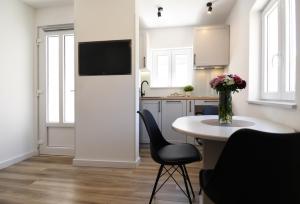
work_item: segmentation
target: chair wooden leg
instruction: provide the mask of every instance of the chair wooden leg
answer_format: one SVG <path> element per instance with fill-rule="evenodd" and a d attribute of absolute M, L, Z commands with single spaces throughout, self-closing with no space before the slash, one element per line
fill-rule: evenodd
<path fill-rule="evenodd" d="M 163 170 L 164 165 L 161 165 L 158 172 L 154 186 L 152 192 L 151 197 L 149 203 L 150 204 L 151 204 L 156 191 L 157 185 L 160 178 L 161 174 Z"/>
<path fill-rule="evenodd" d="M 186 179 L 187 181 L 187 177 L 185 173 L 184 167 L 180 165 L 181 166 L 179 166 L 182 172 L 183 177 L 184 181 L 184 182 L 186 189 L 187 196 L 189 200 L 189 203 L 192 204 L 192 200 L 190 194 L 187 182 Z"/>
<path fill-rule="evenodd" d="M 193 196 L 194 199 L 195 197 L 194 191 L 189 177 L 189 176 L 185 165 L 183 166 L 185 171 L 188 182 Z"/>

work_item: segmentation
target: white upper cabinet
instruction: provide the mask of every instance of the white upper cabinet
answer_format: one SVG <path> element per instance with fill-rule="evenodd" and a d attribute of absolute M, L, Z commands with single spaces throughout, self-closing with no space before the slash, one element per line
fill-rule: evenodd
<path fill-rule="evenodd" d="M 195 53 L 194 65 L 196 68 L 199 67 L 221 66 L 225 66 L 229 64 L 230 44 L 230 31 L 229 26 L 217 26 L 203 27 L 195 28 L 194 47 L 194 55 Z"/>
<path fill-rule="evenodd" d="M 140 45 L 139 54 L 139 67 L 142 68 L 147 68 L 147 58 L 149 46 L 148 43 L 149 45 L 149 40 L 148 33 L 144 31 L 142 31 L 140 32 L 139 41 L 139 47 Z"/>

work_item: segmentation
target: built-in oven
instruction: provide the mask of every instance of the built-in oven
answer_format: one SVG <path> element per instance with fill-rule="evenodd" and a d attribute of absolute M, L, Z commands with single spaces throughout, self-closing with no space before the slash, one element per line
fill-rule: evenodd
<path fill-rule="evenodd" d="M 195 109 L 195 115 L 203 115 L 203 111 L 205 107 L 210 106 L 215 106 L 217 108 L 219 104 L 219 101 L 217 100 L 195 100 L 195 106 L 194 111 Z M 198 147 L 201 152 L 202 150 L 203 143 L 202 140 L 198 138 L 194 138 L 194 144 Z"/>
<path fill-rule="evenodd" d="M 204 108 L 207 106 L 214 106 L 218 107 L 219 101 L 215 100 L 195 100 L 195 115 L 202 115 L 203 113 Z"/>

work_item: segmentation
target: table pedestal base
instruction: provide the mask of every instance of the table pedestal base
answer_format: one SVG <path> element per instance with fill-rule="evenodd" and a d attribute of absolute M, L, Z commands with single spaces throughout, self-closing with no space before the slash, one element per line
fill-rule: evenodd
<path fill-rule="evenodd" d="M 203 169 L 214 169 L 215 166 L 221 154 L 226 143 L 227 142 L 217 141 L 202 140 L 203 142 Z M 207 197 L 203 191 L 202 190 L 203 194 L 202 199 L 203 197 L 202 203 L 200 200 L 200 203 L 205 204 L 213 204 L 213 202 Z"/>

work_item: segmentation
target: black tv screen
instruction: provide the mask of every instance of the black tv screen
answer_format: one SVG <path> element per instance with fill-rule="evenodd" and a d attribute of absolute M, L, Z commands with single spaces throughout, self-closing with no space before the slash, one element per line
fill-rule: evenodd
<path fill-rule="evenodd" d="M 114 41 L 107 41 L 85 42 L 79 42 L 79 75 L 83 76 L 102 75 L 127 75 L 131 74 L 131 40 L 118 40 Z"/>

